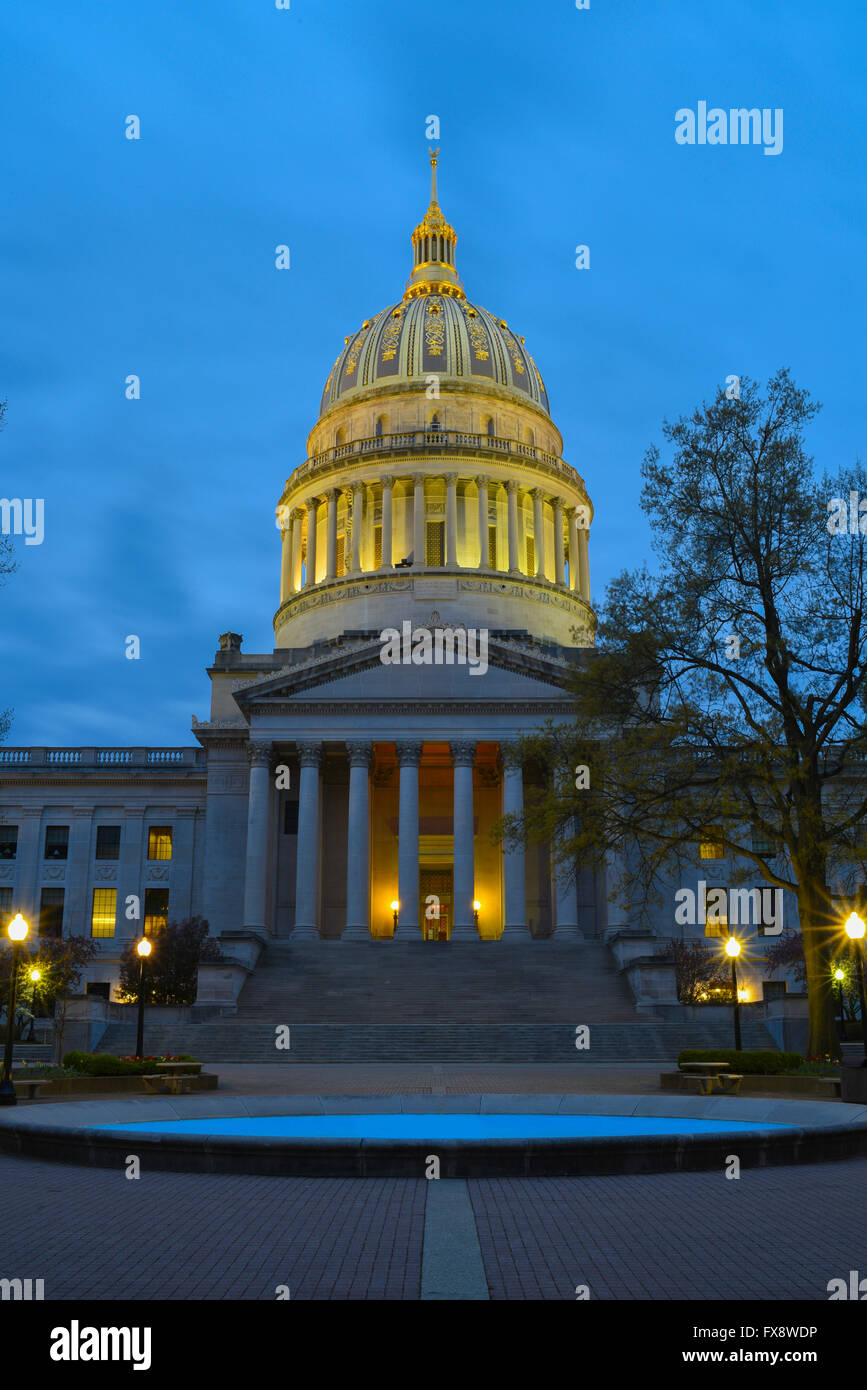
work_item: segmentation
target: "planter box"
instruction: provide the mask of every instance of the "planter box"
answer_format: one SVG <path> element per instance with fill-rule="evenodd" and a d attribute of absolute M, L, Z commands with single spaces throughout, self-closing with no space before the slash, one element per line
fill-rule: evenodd
<path fill-rule="evenodd" d="M 144 1081 L 141 1076 L 111 1076 L 97 1077 L 56 1078 L 41 1085 L 38 1098 L 49 1096 L 118 1093 L 148 1094 Z M 204 1073 L 190 1077 L 190 1092 L 211 1090 L 218 1088 L 218 1075 L 214 1073 Z"/>
<path fill-rule="evenodd" d="M 833 1077 L 825 1078 L 809 1076 L 758 1075 L 748 1074 L 743 1077 L 740 1090 L 741 1095 L 761 1093 L 779 1095 L 783 1097 L 806 1097 L 835 1100 L 840 1097 L 839 1082 Z M 663 1091 L 688 1093 L 694 1093 L 693 1088 L 685 1085 L 685 1074 L 678 1071 L 660 1074 L 660 1086 Z"/>
<path fill-rule="evenodd" d="M 841 1095 L 843 1101 L 858 1104 L 867 1104 L 867 1067 L 861 1065 L 857 1066 L 845 1065 L 841 1068 L 841 1080 L 842 1084 Z"/>

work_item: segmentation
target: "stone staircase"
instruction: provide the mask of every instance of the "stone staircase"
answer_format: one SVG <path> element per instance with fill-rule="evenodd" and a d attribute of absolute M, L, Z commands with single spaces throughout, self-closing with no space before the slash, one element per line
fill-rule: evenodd
<path fill-rule="evenodd" d="M 642 1018 L 608 948 L 599 942 L 559 942 L 555 940 L 504 946 L 497 943 L 327 942 L 292 945 L 291 940 L 270 943 L 242 992 L 236 1014 L 185 1023 L 146 1023 L 145 1046 L 148 1054 L 190 1052 L 207 1062 L 292 1063 L 431 1062 L 497 1063 L 671 1061 L 683 1047 L 731 1047 L 731 1028 L 717 1024 L 659 1023 Z M 130 1022 L 110 1024 L 97 1050 L 128 1055 L 135 1049 L 135 1024 L 131 1013 Z M 762 1025 L 744 1017 L 744 1047 L 774 1047 L 773 1040 Z M 275 1030 L 282 1025 L 290 1027 L 291 1049 L 277 1051 Z M 590 1049 L 575 1048 L 575 1028 L 590 1025 Z"/>

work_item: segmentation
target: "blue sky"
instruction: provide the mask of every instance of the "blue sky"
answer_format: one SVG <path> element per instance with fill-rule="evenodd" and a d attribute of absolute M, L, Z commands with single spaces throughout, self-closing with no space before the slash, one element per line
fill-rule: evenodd
<path fill-rule="evenodd" d="M 189 744 L 190 715 L 208 716 L 207 667 L 223 630 L 243 632 L 247 651 L 270 651 L 281 564 L 273 511 L 286 476 L 302 461 L 323 384 L 346 334 L 400 293 L 411 266 L 409 237 L 428 200 L 425 116 L 441 118 L 440 202 L 459 234 L 457 264 L 470 298 L 501 315 L 523 335 L 543 374 L 568 459 L 585 476 L 596 511 L 590 546 L 594 600 L 614 574 L 650 555 L 648 528 L 638 506 L 641 458 L 665 419 L 690 410 L 734 372 L 764 379 L 782 364 L 825 405 L 809 439 L 818 466 L 843 467 L 865 452 L 867 396 L 863 388 L 865 217 L 863 170 L 865 11 L 852 0 L 826 8 L 800 0 L 734 0 L 723 8 L 682 0 L 592 0 L 588 12 L 565 0 L 530 5 L 512 0 L 440 0 L 436 6 L 353 0 L 296 0 L 283 12 L 269 0 L 150 0 L 146 6 L 43 0 L 2 17 L 0 123 L 3 134 L 3 299 L 0 392 L 10 403 L 0 446 L 0 495 L 45 498 L 45 542 L 16 548 L 22 565 L 0 591 L 0 704 L 15 708 L 10 744 Z M 676 144 L 675 110 L 707 104 L 784 109 L 784 151 Z M 274 269 L 274 247 L 291 246 L 291 271 Z M 127 374 L 141 376 L 141 401 L 124 399 Z M 124 659 L 124 638 L 141 636 L 141 660 Z M 575 270 L 576 244 L 591 246 L 590 270 Z M 128 114 L 140 116 L 141 140 L 123 137 Z"/>

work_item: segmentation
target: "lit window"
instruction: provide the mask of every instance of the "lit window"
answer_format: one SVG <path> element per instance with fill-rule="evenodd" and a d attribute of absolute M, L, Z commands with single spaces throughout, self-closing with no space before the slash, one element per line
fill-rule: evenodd
<path fill-rule="evenodd" d="M 727 908 L 728 898 L 725 888 L 721 885 L 708 885 L 706 892 L 706 912 L 705 937 L 712 937 L 728 936 L 728 917 Z M 724 901 L 726 905 L 722 907 L 715 906 L 719 901 Z M 725 895 L 723 899 L 718 898 L 720 893 Z"/>
<path fill-rule="evenodd" d="M 157 888 L 147 888 L 145 894 L 144 935 L 149 936 L 164 930 L 168 922 L 169 893 L 167 889 Z"/>
<path fill-rule="evenodd" d="M 705 860 L 716 860 L 725 858 L 725 852 L 723 844 L 718 832 L 711 830 L 704 831 L 706 838 L 700 842 L 700 859 Z"/>
<path fill-rule="evenodd" d="M 172 827 L 158 826 L 149 827 L 148 838 L 148 860 L 172 860 Z"/>
<path fill-rule="evenodd" d="M 535 574 L 536 565 L 535 558 L 535 547 L 534 538 L 526 537 L 526 573 L 531 576 Z"/>
<path fill-rule="evenodd" d="M 427 522 L 426 527 L 426 567 L 440 567 L 444 565 L 444 522 Z"/>
<path fill-rule="evenodd" d="M 91 922 L 91 937 L 96 938 L 112 938 L 115 934 L 116 911 L 117 905 L 117 889 L 94 889 Z"/>

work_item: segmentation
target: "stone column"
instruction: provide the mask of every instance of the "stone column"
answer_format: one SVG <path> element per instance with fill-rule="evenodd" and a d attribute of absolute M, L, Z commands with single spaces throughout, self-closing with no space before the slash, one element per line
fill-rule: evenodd
<path fill-rule="evenodd" d="M 169 918 L 180 921 L 190 917 L 192 910 L 192 897 L 195 838 L 198 810 L 194 807 L 177 807 L 173 819 L 174 827 L 172 853 L 171 886 L 169 908 Z"/>
<path fill-rule="evenodd" d="M 380 569 L 390 570 L 393 565 L 392 516 L 393 488 L 394 480 L 393 476 L 383 476 L 382 481 L 382 552 Z"/>
<path fill-rule="evenodd" d="M 292 551 L 293 557 L 291 586 L 292 592 L 299 592 L 301 588 L 303 521 L 303 512 L 301 508 L 294 508 L 291 514 L 292 532 Z"/>
<path fill-rule="evenodd" d="M 508 942 L 522 941 L 528 938 L 526 903 L 525 847 L 521 843 L 512 848 L 504 846 L 504 926 L 502 939 Z M 517 743 L 500 743 L 500 754 L 504 767 L 503 792 L 503 814 L 520 817 L 523 813 L 523 769 L 521 756 Z"/>
<path fill-rule="evenodd" d="M 545 579 L 545 547 L 544 524 L 544 494 L 540 488 L 534 488 L 532 492 L 534 507 L 534 538 L 535 560 L 535 577 Z"/>
<path fill-rule="evenodd" d="M 458 475 L 454 473 L 445 474 L 447 488 L 446 501 L 445 544 L 445 564 L 451 568 L 457 565 L 457 486 Z"/>
<path fill-rule="evenodd" d="M 13 892 L 13 914 L 20 912 L 29 923 L 31 934 L 35 932 L 38 919 L 40 896 L 38 885 L 43 852 L 41 817 L 41 809 L 22 808 L 17 812 L 18 842 L 14 864 L 15 884 Z M 66 905 L 64 901 L 65 934 L 91 935 L 89 917 L 86 924 L 71 926 L 66 919 Z"/>
<path fill-rule="evenodd" d="M 488 478 L 484 475 L 480 475 L 475 478 L 478 491 L 478 519 L 479 541 L 479 569 L 490 569 L 488 553 Z"/>
<path fill-rule="evenodd" d="M 589 530 L 587 526 L 579 527 L 578 534 L 579 562 L 579 581 L 580 595 L 586 602 L 590 603 L 589 556 Z"/>
<path fill-rule="evenodd" d="M 348 809 L 348 834 L 346 908 L 346 925 L 342 940 L 370 940 L 370 898 L 369 775 L 373 752 L 372 743 L 368 741 L 347 741 L 350 769 Z"/>
<path fill-rule="evenodd" d="M 269 813 L 271 787 L 270 766 L 271 744 L 266 742 L 253 742 L 248 745 L 248 757 L 250 764 L 244 903 L 244 928 L 266 931 L 266 910 L 268 873 Z"/>
<path fill-rule="evenodd" d="M 418 771 L 423 746 L 420 741 L 402 741 L 395 744 L 400 767 L 398 873 L 399 926 L 420 937 L 419 906 L 419 817 Z"/>
<path fill-rule="evenodd" d="M 478 940 L 478 933 L 474 925 L 473 908 L 475 882 L 474 859 L 474 822 L 473 771 L 476 742 L 459 742 L 450 744 L 453 767 L 453 913 L 452 940 Z"/>
<path fill-rule="evenodd" d="M 554 878 L 555 916 L 555 931 L 558 938 L 583 939 L 578 920 L 577 891 L 577 883 L 574 875 L 569 876 L 568 869 L 561 869 L 554 865 L 552 853 L 552 869 Z M 556 834 L 556 840 L 561 841 L 571 834 L 571 828 L 568 824 L 564 829 Z"/>
<path fill-rule="evenodd" d="M 414 487 L 413 520 L 413 569 L 424 569 L 426 560 L 425 541 L 425 513 L 424 474 L 417 473 L 413 475 Z"/>
<path fill-rule="evenodd" d="M 516 480 L 510 478 L 506 484 L 508 496 L 508 568 L 511 575 L 520 575 L 520 570 L 518 548 L 518 484 Z"/>
<path fill-rule="evenodd" d="M 293 552 L 294 526 L 291 515 L 284 516 L 281 531 L 282 546 L 281 565 L 281 605 L 291 595 L 293 586 Z"/>
<path fill-rule="evenodd" d="M 361 540 L 362 524 L 363 486 L 360 480 L 355 480 L 352 485 L 352 527 L 351 550 L 351 572 L 356 575 L 361 569 Z"/>
<path fill-rule="evenodd" d="M 307 503 L 307 543 L 305 588 L 309 588 L 315 583 L 317 536 L 317 528 L 318 498 L 310 498 Z"/>
<path fill-rule="evenodd" d="M 296 882 L 295 923 L 292 934 L 294 940 L 316 940 L 319 934 L 320 866 L 320 771 L 323 749 L 321 742 L 296 743 L 300 766 Z"/>
<path fill-rule="evenodd" d="M 559 496 L 554 499 L 554 539 L 555 581 L 558 586 L 565 587 L 565 557 L 563 524 L 564 518 L 563 501 Z"/>
<path fill-rule="evenodd" d="M 78 929 L 71 924 L 84 922 L 87 917 L 88 884 L 91 868 L 91 848 L 93 807 L 75 807 L 72 811 L 65 879 L 64 908 L 64 918 L 69 934 L 80 934 Z M 90 935 L 89 918 L 85 934 Z M 101 884 L 98 886 L 113 886 L 110 884 Z M 46 887 L 59 885 L 45 884 Z M 35 924 L 31 922 L 31 931 Z"/>
<path fill-rule="evenodd" d="M 569 589 L 578 592 L 578 572 L 579 568 L 578 545 L 578 521 L 579 509 L 573 506 L 568 509 L 569 533 Z"/>
<path fill-rule="evenodd" d="M 146 851 L 144 832 L 144 822 L 145 812 L 143 806 L 123 810 L 117 881 L 118 894 L 117 931 L 123 938 L 136 937 L 143 933 L 144 905 L 144 893 L 142 883 L 142 872 L 143 858 Z M 131 896 L 138 897 L 139 916 L 131 918 L 126 917 L 126 899 Z M 89 935 L 90 929 L 89 921 L 85 918 L 86 928 L 82 927 L 82 934 Z M 71 932 L 77 932 L 78 928 L 72 927 Z"/>
<path fill-rule="evenodd" d="M 324 494 L 327 505 L 326 538 L 326 565 L 325 580 L 331 580 L 336 577 L 337 561 L 337 513 L 338 493 L 336 488 L 330 487 Z"/>

